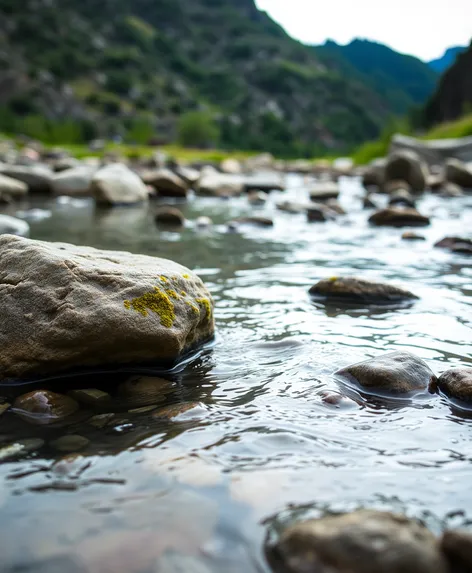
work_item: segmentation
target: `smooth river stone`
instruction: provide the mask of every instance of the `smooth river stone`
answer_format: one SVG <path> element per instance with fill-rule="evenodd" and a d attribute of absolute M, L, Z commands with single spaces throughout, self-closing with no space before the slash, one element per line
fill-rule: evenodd
<path fill-rule="evenodd" d="M 200 278 L 184 267 L 169 260 L 58 243 L 49 243 L 5 235 L 0 237 L 0 305 L 3 311 L 0 326 L 0 379 L 31 377 L 84 367 L 127 365 L 146 362 L 172 364 L 187 353 L 211 338 L 214 333 L 213 300 Z"/>
<path fill-rule="evenodd" d="M 448 370 L 441 374 L 436 383 L 436 386 L 448 397 L 462 401 L 467 402 L 472 406 L 472 368 L 462 367 L 464 368 L 456 368 Z"/>
<path fill-rule="evenodd" d="M 425 391 L 431 384 L 436 382 L 436 377 L 425 362 L 415 355 L 402 351 L 397 351 L 379 356 L 338 370 L 335 375 L 357 385 L 362 389 L 372 393 L 399 395 Z"/>
<path fill-rule="evenodd" d="M 388 284 L 369 281 L 352 277 L 333 277 L 328 279 L 324 279 L 315 284 L 309 291 L 310 295 L 316 298 L 339 300 L 343 300 L 349 302 L 357 302 L 377 304 L 385 304 L 417 299 L 419 298 L 409 291 Z"/>
<path fill-rule="evenodd" d="M 14 402 L 12 410 L 22 418 L 31 423 L 41 425 L 45 425 L 61 421 L 76 412 L 79 408 L 78 403 L 68 396 L 45 390 L 36 390 L 20 396 Z"/>
<path fill-rule="evenodd" d="M 389 226 L 393 227 L 416 226 L 427 226 L 431 223 L 429 217 L 423 215 L 413 208 L 387 207 L 389 208 L 382 209 L 376 212 L 369 218 L 369 222 L 377 226 Z"/>
<path fill-rule="evenodd" d="M 384 512 L 361 510 L 350 514 L 326 517 L 299 523 L 287 528 L 275 544 L 266 546 L 266 554 L 271 567 L 278 573 L 448 573 L 447 564 L 432 533 L 421 524 L 406 517 Z"/>

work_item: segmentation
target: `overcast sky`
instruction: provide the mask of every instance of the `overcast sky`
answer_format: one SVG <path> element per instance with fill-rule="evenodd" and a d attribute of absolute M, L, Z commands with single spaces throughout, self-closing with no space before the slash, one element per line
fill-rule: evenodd
<path fill-rule="evenodd" d="M 347 43 L 354 37 L 366 38 L 386 44 L 398 51 L 414 55 L 425 60 L 430 60 L 441 56 L 446 47 L 469 44 L 472 37 L 472 0 L 392 0 L 387 3 L 381 0 L 256 0 L 257 7 L 268 12 L 272 18 L 281 24 L 290 35 L 305 43 L 319 44 L 330 38 L 341 44 Z"/>

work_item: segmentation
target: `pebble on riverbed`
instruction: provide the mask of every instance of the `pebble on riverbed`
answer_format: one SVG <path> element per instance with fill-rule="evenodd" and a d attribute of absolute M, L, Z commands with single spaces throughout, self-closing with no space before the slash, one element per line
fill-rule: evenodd
<path fill-rule="evenodd" d="M 418 299 L 416 295 L 408 291 L 388 284 L 369 281 L 353 277 L 334 277 L 327 279 L 323 279 L 310 288 L 309 293 L 312 297 L 333 300 L 351 302 L 360 302 L 368 304 L 385 304 Z"/>
<path fill-rule="evenodd" d="M 66 435 L 50 442 L 50 446 L 56 450 L 62 452 L 72 452 L 80 450 L 86 447 L 90 442 L 87 438 L 79 435 Z"/>
<path fill-rule="evenodd" d="M 433 534 L 423 525 L 406 517 L 386 512 L 360 510 L 349 514 L 324 517 L 320 519 L 306 521 L 288 527 L 274 544 L 266 544 L 266 556 L 274 571 L 278 573 L 448 573 L 447 563 Z"/>
<path fill-rule="evenodd" d="M 31 423 L 41 425 L 46 425 L 60 421 L 76 412 L 79 408 L 78 403 L 68 396 L 45 390 L 36 390 L 20 396 L 14 402 L 13 407 L 13 411 L 23 419 Z"/>
<path fill-rule="evenodd" d="M 437 379 L 426 363 L 418 357 L 410 353 L 402 351 L 397 351 L 379 356 L 338 370 L 334 375 L 352 384 L 358 385 L 361 389 L 373 394 L 407 395 L 412 393 L 425 391 L 430 385 L 435 383 Z"/>
<path fill-rule="evenodd" d="M 196 414 L 203 410 L 202 404 L 198 402 L 185 402 L 181 403 L 175 404 L 158 409 L 152 416 L 153 418 L 160 419 L 173 420 L 177 418 L 181 415 L 186 413 L 192 410 L 198 410 Z M 202 417 L 197 415 L 196 415 L 196 417 Z"/>
<path fill-rule="evenodd" d="M 118 394 L 126 400 L 126 402 L 135 407 L 152 405 L 164 401 L 169 394 L 175 389 L 175 385 L 171 381 L 157 377 L 133 377 L 118 386 Z"/>

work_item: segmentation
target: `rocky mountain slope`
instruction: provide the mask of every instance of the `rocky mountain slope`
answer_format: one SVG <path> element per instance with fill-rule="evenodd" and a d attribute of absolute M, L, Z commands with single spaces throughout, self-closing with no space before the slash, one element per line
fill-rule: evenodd
<path fill-rule="evenodd" d="M 313 153 L 318 148 L 343 148 L 376 136 L 392 110 L 370 87 L 333 66 L 328 66 L 311 50 L 292 39 L 250 0 L 104 0 L 98 4 L 95 0 L 2 0 L 0 7 L 0 130 L 54 130 L 60 124 L 67 139 L 76 139 L 120 133 L 131 139 L 150 135 L 162 142 L 174 141 L 179 117 L 189 111 L 205 111 L 217 120 L 221 135 L 220 144 L 229 147 L 268 149 L 276 153 Z M 46 115 L 46 128 L 41 122 Z"/>
<path fill-rule="evenodd" d="M 425 109 L 425 123 L 429 125 L 455 120 L 463 115 L 472 111 L 472 43 L 465 53 L 459 54 L 452 67 L 448 69 L 442 77 L 435 93 L 428 103 Z"/>
<path fill-rule="evenodd" d="M 382 101 L 396 114 L 406 114 L 412 106 L 422 105 L 433 92 L 437 83 L 438 75 L 429 65 L 417 58 L 399 53 L 384 45 L 367 40 L 355 39 L 350 44 L 340 45 L 332 41 L 327 41 L 324 45 L 315 47 L 315 53 L 326 65 L 335 69 L 341 69 L 345 75 L 358 80 L 375 92 Z"/>

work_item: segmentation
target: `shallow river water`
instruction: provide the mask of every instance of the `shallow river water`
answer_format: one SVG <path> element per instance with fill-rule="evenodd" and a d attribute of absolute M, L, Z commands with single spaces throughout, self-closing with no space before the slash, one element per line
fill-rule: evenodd
<path fill-rule="evenodd" d="M 368 227 L 368 212 L 361 207 L 362 190 L 357 180 L 342 180 L 341 202 L 349 214 L 327 224 L 307 224 L 305 216 L 276 211 L 275 202 L 286 198 L 307 199 L 302 177 L 288 176 L 286 193 L 272 193 L 266 207 L 250 208 L 245 197 L 230 200 L 197 198 L 181 206 L 190 222 L 182 233 L 158 230 L 152 218 L 153 206 L 99 211 L 87 200 L 39 199 L 8 211 L 30 217 L 32 238 L 61 241 L 170 258 L 199 272 L 215 299 L 217 334 L 215 342 L 186 364 L 165 376 L 176 383 L 163 404 L 195 401 L 201 405 L 169 421 L 152 417 L 152 411 L 128 412 L 137 407 L 114 399 L 106 409 L 83 409 L 60 426 L 33 426 L 10 411 L 0 417 L 0 483 L 0 570 L 12 572 L 69 573 L 267 572 L 262 547 L 267 531 L 291 519 L 328 510 L 350 510 L 361 506 L 392 509 L 422 518 L 436 532 L 448 525 L 467 525 L 472 518 L 472 418 L 451 409 L 445 398 L 429 395 L 408 404 L 362 399 L 337 405 L 323 403 L 321 391 L 339 389 L 331 373 L 341 367 L 392 350 L 408 350 L 425 359 L 437 375 L 450 366 L 472 365 L 472 268 L 470 258 L 432 247 L 444 235 L 469 235 L 472 227 L 472 196 L 445 200 L 429 194 L 419 201 L 419 210 L 432 216 L 432 226 L 417 230 L 428 240 L 414 243 L 401 240 L 402 229 Z M 307 289 L 319 279 L 337 275 L 351 275 L 405 286 L 421 298 L 410 307 L 396 309 L 344 308 L 310 301 Z M 61 392 L 77 386 L 101 388 L 112 394 L 124 374 L 116 373 L 41 384 Z M 227 233 L 224 224 L 232 218 L 255 211 L 274 217 L 273 229 L 244 228 L 241 233 Z M 64 434 L 80 434 L 91 442 L 75 455 L 59 453 L 50 443 Z M 200 215 L 210 215 L 216 226 L 200 231 L 191 224 Z M 31 217 L 30 208 L 50 210 L 49 218 Z M 30 444 L 30 451 L 13 446 L 17 442 Z M 11 390 L 0 388 L 0 394 L 11 400 Z"/>

